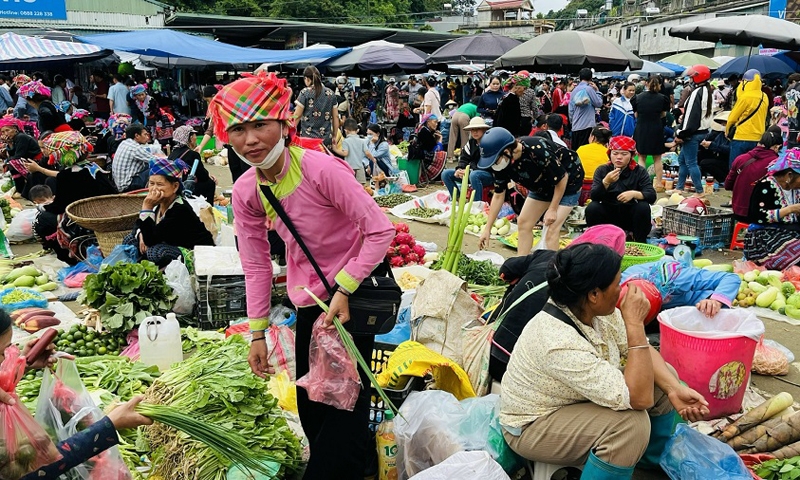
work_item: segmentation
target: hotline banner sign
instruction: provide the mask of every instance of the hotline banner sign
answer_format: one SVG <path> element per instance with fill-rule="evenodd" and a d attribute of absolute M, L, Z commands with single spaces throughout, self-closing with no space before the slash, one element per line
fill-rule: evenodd
<path fill-rule="evenodd" d="M 36 19 L 43 20 L 66 20 L 66 0 L 0 0 L 0 18 Z"/>

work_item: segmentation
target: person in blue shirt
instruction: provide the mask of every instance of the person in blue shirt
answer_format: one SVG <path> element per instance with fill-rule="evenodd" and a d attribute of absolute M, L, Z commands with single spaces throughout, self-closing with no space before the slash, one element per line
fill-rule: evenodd
<path fill-rule="evenodd" d="M 631 100 L 634 96 L 637 88 L 633 82 L 626 82 L 620 92 L 620 96 L 613 101 L 609 115 L 609 125 L 612 132 L 613 136 L 624 136 L 633 138 L 633 134 L 636 126 L 636 119 Z"/>
<path fill-rule="evenodd" d="M 391 157 L 389 151 L 389 146 L 383 129 L 377 124 L 370 124 L 367 129 L 366 144 L 367 142 L 365 154 L 371 164 L 370 169 L 373 176 L 377 173 L 375 168 L 379 168 L 387 176 L 392 176 L 392 166 Z"/>
<path fill-rule="evenodd" d="M 593 128 L 596 126 L 596 109 L 602 107 L 603 103 L 601 95 L 599 94 L 597 85 L 592 82 L 592 70 L 588 68 L 582 68 L 579 73 L 580 82 L 571 93 L 568 109 L 572 132 L 571 148 L 575 150 L 581 146 L 589 143 L 589 137 Z"/>
<path fill-rule="evenodd" d="M 499 77 L 491 77 L 487 90 L 481 95 L 478 105 L 478 113 L 485 119 L 494 119 L 500 102 L 503 98 L 504 94 L 501 87 L 501 81 Z"/>
<path fill-rule="evenodd" d="M 13 109 L 15 105 L 14 101 L 9 92 L 9 90 L 3 87 L 0 87 L 0 115 L 5 115 L 9 109 Z"/>
<path fill-rule="evenodd" d="M 622 273 L 621 280 L 623 284 L 628 280 L 641 279 L 650 283 L 657 289 L 661 296 L 661 309 L 668 309 L 683 306 L 695 305 L 699 311 L 710 318 L 715 316 L 722 307 L 731 307 L 738 293 L 741 282 L 737 274 L 713 271 L 686 266 L 675 260 L 669 259 L 655 262 L 636 265 L 629 267 Z"/>

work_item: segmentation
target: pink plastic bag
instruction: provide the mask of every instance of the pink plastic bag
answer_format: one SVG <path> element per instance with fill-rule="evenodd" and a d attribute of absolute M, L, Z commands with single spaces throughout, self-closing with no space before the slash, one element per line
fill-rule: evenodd
<path fill-rule="evenodd" d="M 295 341 L 295 332 L 285 325 L 271 325 L 267 330 L 266 334 L 267 344 L 269 355 L 268 361 L 277 371 L 286 371 L 292 381 L 296 380 Z"/>
<path fill-rule="evenodd" d="M 360 391 L 361 383 L 354 361 L 347 351 L 336 329 L 324 329 L 323 322 L 324 313 L 314 322 L 309 350 L 309 372 L 297 381 L 297 386 L 305 388 L 310 400 L 332 406 L 338 409 L 352 411 L 354 407 Z"/>

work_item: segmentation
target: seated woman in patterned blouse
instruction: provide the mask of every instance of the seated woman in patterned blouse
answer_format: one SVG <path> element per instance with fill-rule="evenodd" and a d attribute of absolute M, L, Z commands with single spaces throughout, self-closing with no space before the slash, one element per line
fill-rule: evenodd
<path fill-rule="evenodd" d="M 515 347 L 502 382 L 500 421 L 506 441 L 515 452 L 530 460 L 562 465 L 585 465 L 581 479 L 630 479 L 635 466 L 656 467 L 667 440 L 671 436 L 675 410 L 685 419 L 696 421 L 708 413 L 707 403 L 699 393 L 681 384 L 675 372 L 647 342 L 643 323 L 650 306 L 643 292 L 633 285 L 628 290 L 619 308 L 621 256 L 607 246 L 587 243 L 569 247 L 557 253 L 546 274 L 551 299 L 524 329 Z"/>
<path fill-rule="evenodd" d="M 748 214 L 750 225 L 746 234 L 744 244 L 744 253 L 746 258 L 769 269 L 781 270 L 800 263 L 800 148 L 792 148 L 783 153 L 768 169 L 765 177 L 755 183 L 750 200 Z"/>

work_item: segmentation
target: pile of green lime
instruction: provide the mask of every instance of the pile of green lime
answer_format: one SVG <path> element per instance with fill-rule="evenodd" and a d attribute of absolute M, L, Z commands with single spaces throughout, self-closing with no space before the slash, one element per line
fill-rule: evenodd
<path fill-rule="evenodd" d="M 74 325 L 68 330 L 62 331 L 56 338 L 55 344 L 58 350 L 79 357 L 85 357 L 97 355 L 119 355 L 120 351 L 126 347 L 125 339 L 109 333 L 103 333 L 99 334 L 95 330 L 90 328 L 85 325 Z"/>

